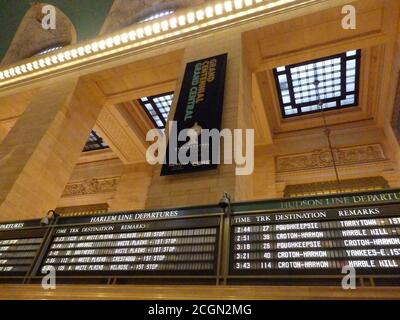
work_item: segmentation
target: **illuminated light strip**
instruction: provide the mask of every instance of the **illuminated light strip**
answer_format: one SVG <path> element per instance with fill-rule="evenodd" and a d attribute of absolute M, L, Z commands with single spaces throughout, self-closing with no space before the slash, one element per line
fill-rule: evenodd
<path fill-rule="evenodd" d="M 132 28 L 126 29 L 117 34 L 107 36 L 101 40 L 89 41 L 83 44 L 78 44 L 73 48 L 41 56 L 41 58 L 14 66 L 0 71 L 0 87 L 12 83 L 25 79 L 59 70 L 85 62 L 89 61 L 93 61 L 99 58 L 164 40 L 170 39 L 183 34 L 231 21 L 235 19 L 253 15 L 257 13 L 297 1 L 298 0 L 278 0 L 273 2 L 266 0 L 227 0 L 223 2 L 212 4 L 208 4 L 205 8 L 184 12 L 177 12 L 175 16 L 168 16 L 169 19 L 158 22 L 136 25 Z"/>

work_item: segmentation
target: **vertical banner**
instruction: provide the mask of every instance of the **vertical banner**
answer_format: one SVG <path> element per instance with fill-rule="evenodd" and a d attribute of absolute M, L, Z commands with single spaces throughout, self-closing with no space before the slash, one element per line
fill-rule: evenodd
<path fill-rule="evenodd" d="M 219 157 L 220 139 L 215 139 L 207 138 L 211 130 L 221 130 L 225 81 L 227 61 L 227 54 L 223 54 L 217 56 L 192 62 L 187 64 L 177 104 L 173 126 L 170 125 L 169 136 L 169 141 L 166 153 L 166 157 L 161 172 L 162 176 L 194 172 L 204 170 L 216 169 L 218 165 L 215 160 Z"/>

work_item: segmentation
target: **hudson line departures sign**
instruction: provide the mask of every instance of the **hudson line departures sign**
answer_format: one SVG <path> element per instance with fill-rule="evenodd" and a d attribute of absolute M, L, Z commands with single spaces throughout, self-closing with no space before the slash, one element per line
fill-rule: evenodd
<path fill-rule="evenodd" d="M 326 209 L 298 212 L 285 212 L 266 214 L 241 215 L 232 218 L 231 234 L 230 265 L 231 274 L 240 275 L 263 275 L 282 274 L 286 275 L 299 274 L 305 275 L 334 274 L 339 274 L 344 266 L 350 266 L 356 268 L 358 274 L 398 274 L 400 270 L 400 207 L 397 203 L 393 205 Z"/>
<path fill-rule="evenodd" d="M 166 160 L 161 171 L 161 176 L 215 169 L 217 168 L 217 164 L 212 164 L 213 152 L 219 152 L 219 141 L 217 146 L 212 147 L 210 139 L 206 142 L 202 142 L 202 130 L 206 129 L 210 130 L 215 129 L 220 130 L 222 116 L 225 80 L 227 61 L 227 54 L 220 55 L 192 62 L 187 64 L 174 118 L 176 124 L 176 128 L 170 128 L 169 141 L 166 156 Z M 193 129 L 196 133 L 196 137 L 187 138 L 186 141 L 178 141 L 178 136 L 181 131 L 187 129 Z M 194 147 L 197 151 L 197 160 L 181 162 L 178 157 L 179 152 L 184 153 L 187 157 L 195 152 Z M 202 158 L 201 154 L 207 154 L 206 159 Z M 194 141 L 198 143 L 187 144 Z"/>

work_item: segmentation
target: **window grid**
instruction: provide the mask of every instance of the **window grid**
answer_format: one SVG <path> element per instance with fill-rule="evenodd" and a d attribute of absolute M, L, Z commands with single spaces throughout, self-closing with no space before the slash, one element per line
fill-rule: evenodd
<path fill-rule="evenodd" d="M 283 118 L 303 115 L 320 111 L 321 109 L 319 102 L 322 101 L 325 110 L 341 109 L 358 105 L 360 66 L 361 50 L 354 50 L 340 54 L 315 60 L 304 62 L 297 64 L 280 67 L 274 69 L 274 73 Z M 317 79 L 319 83 L 317 88 L 315 85 Z"/>
<path fill-rule="evenodd" d="M 89 136 L 89 138 L 83 150 L 83 152 L 93 151 L 98 150 L 109 148 L 107 144 L 103 141 L 103 138 L 98 135 L 96 131 L 92 130 Z"/>
<path fill-rule="evenodd" d="M 158 129 L 164 129 L 166 124 L 172 103 L 173 99 L 173 92 L 168 92 L 170 93 L 166 93 L 154 96 L 148 97 L 143 97 L 138 100 L 154 124 Z"/>

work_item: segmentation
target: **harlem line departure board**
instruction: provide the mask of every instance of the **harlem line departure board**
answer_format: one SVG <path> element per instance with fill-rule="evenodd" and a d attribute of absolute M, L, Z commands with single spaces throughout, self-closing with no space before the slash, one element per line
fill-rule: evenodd
<path fill-rule="evenodd" d="M 231 218 L 230 271 L 231 275 L 290 275 L 294 274 L 309 275 L 340 275 L 344 266 L 353 266 L 359 274 L 397 274 L 400 270 L 400 205 L 390 205 L 380 207 L 360 207 L 333 209 L 326 209 L 296 212 L 283 212 L 267 214 L 238 215 Z"/>
<path fill-rule="evenodd" d="M 129 221 L 123 223 L 72 225 L 56 228 L 50 245 L 47 251 L 41 270 L 47 266 L 54 266 L 57 274 L 72 276 L 76 275 L 85 276 L 110 275 L 108 276 L 161 275 L 215 275 L 217 266 L 220 217 L 215 217 L 203 218 L 175 219 L 152 221 Z"/>
<path fill-rule="evenodd" d="M 0 224 L 0 277 L 19 276 L 25 276 L 29 270 L 40 248 L 47 229 L 45 229 L 40 227 L 40 221 L 21 221 L 23 222 L 8 223 Z"/>

